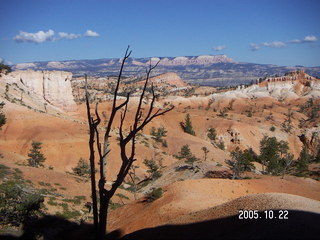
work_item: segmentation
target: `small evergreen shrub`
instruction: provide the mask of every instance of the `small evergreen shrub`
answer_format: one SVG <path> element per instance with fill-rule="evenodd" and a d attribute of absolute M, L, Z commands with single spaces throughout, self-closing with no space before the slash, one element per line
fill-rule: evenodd
<path fill-rule="evenodd" d="M 147 194 L 146 199 L 147 202 L 152 202 L 156 200 L 157 199 L 161 198 L 163 194 L 163 192 L 162 188 L 152 188 L 150 192 Z"/>
<path fill-rule="evenodd" d="M 224 150 L 225 150 L 225 146 L 224 142 L 220 139 L 218 143 L 216 145 L 219 149 Z"/>
<path fill-rule="evenodd" d="M 194 162 L 200 160 L 192 154 L 190 148 L 188 144 L 184 145 L 183 145 L 179 153 L 177 153 L 179 154 L 174 156 L 179 159 L 184 159 L 187 164 L 191 165 L 191 168 L 193 168 Z"/>
<path fill-rule="evenodd" d="M 162 176 L 162 173 L 161 173 L 159 165 L 157 164 L 155 160 L 152 159 L 148 160 L 150 159 L 145 159 L 144 162 L 143 162 L 148 169 L 147 172 L 149 173 L 149 177 L 154 180 Z"/>
<path fill-rule="evenodd" d="M 90 176 L 90 170 L 91 172 L 89 162 L 82 158 L 80 158 L 76 167 L 72 169 L 75 174 L 79 176 Z"/>
<path fill-rule="evenodd" d="M 44 166 L 43 164 L 46 159 L 41 151 L 42 145 L 41 147 L 42 143 L 41 142 L 33 141 L 32 142 L 32 147 L 29 152 L 28 155 L 29 158 L 27 159 L 29 166 L 35 167 Z"/>
<path fill-rule="evenodd" d="M 214 128 L 209 128 L 208 131 L 207 136 L 211 141 L 215 141 L 216 140 L 217 132 L 216 134 L 216 129 Z"/>
<path fill-rule="evenodd" d="M 191 135 L 195 136 L 195 130 L 194 132 L 193 127 L 191 121 L 190 116 L 187 112 L 185 119 L 185 122 L 180 122 L 181 127 L 183 130 L 185 132 Z"/>

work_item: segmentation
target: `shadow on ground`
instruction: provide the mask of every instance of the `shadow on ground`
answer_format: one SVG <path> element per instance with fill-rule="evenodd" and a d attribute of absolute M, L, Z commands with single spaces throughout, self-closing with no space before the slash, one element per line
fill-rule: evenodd
<path fill-rule="evenodd" d="M 288 220 L 273 219 L 265 220 L 263 212 L 259 212 L 259 216 L 263 217 L 263 219 L 253 220 L 239 220 L 237 215 L 230 217 L 190 224 L 178 225 L 166 225 L 152 228 L 144 229 L 131 233 L 120 238 L 120 231 L 115 231 L 107 235 L 105 239 L 112 240 L 155 240 L 166 239 L 192 240 L 231 239 L 317 239 L 320 235 L 320 230 L 319 226 L 320 218 L 320 214 L 301 211 L 289 211 Z M 24 226 L 23 232 L 22 236 L 0 235 L 0 239 L 7 240 L 35 240 L 42 236 L 40 239 L 47 240 L 66 240 L 70 239 L 81 240 L 93 240 L 93 226 L 89 224 L 79 224 L 54 216 L 45 216 L 42 218 L 32 222 Z"/>
<path fill-rule="evenodd" d="M 145 229 L 140 230 L 127 235 L 121 238 L 121 240 L 154 240 L 167 239 L 191 240 L 232 239 L 311 239 L 317 239 L 320 235 L 320 229 L 319 225 L 320 219 L 320 214 L 301 211 L 289 211 L 288 220 L 273 219 L 268 220 L 264 219 L 252 220 L 239 220 L 237 215 L 230 217 L 184 225 L 168 225 Z M 264 218 L 265 214 L 263 212 L 259 212 L 259 216 Z"/>

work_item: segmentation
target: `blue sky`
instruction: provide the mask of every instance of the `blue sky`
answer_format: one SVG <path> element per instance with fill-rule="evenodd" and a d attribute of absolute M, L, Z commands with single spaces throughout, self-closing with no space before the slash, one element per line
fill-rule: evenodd
<path fill-rule="evenodd" d="M 54 61 L 78 59 L 92 59 L 121 57 L 129 44 L 133 49 L 132 57 L 172 56 L 192 56 L 208 54 L 224 54 L 239 62 L 247 62 L 286 65 L 320 66 L 320 1 L 316 0 L 220 0 L 123 0 L 0 0 L 0 58 L 13 63 L 39 61 Z"/>

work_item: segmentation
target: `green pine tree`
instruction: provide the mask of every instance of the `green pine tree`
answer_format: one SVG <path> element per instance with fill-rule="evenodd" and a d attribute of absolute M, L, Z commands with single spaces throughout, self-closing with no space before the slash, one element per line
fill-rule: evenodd
<path fill-rule="evenodd" d="M 194 135 L 195 137 L 195 130 L 194 132 L 193 127 L 191 121 L 190 116 L 187 112 L 185 119 L 185 122 L 182 122 L 180 123 L 182 128 L 184 131 L 185 132 L 191 135 Z"/>
<path fill-rule="evenodd" d="M 255 169 L 255 168 L 252 162 L 256 161 L 255 160 L 255 155 L 252 149 L 248 150 L 247 149 L 243 151 L 238 148 L 240 147 L 238 147 L 233 151 L 231 153 L 232 160 L 225 161 L 227 162 L 227 163 L 231 168 L 233 172 L 233 179 L 236 179 L 241 178 L 241 173 L 245 171 L 251 171 Z"/>
<path fill-rule="evenodd" d="M 154 135 L 155 140 L 158 142 L 162 142 L 163 140 L 162 138 L 167 136 L 167 129 L 166 131 L 165 127 L 160 127 L 156 129 L 155 127 L 152 127 L 150 133 L 153 137 Z"/>
<path fill-rule="evenodd" d="M 260 154 L 259 159 L 261 163 L 265 166 L 267 166 L 267 172 L 271 174 L 275 175 L 279 174 L 280 170 L 280 166 L 279 161 L 280 161 L 280 157 L 279 153 L 280 153 L 279 147 L 279 143 L 275 137 L 268 137 L 266 136 L 261 140 L 260 145 Z"/>
<path fill-rule="evenodd" d="M 33 141 L 32 142 L 32 147 L 29 152 L 28 155 L 29 158 L 27 159 L 28 161 L 29 166 L 36 167 L 43 166 L 43 164 L 46 159 L 43 153 L 40 152 L 42 143 L 41 142 Z"/>
<path fill-rule="evenodd" d="M 193 155 L 189 156 L 185 161 L 185 163 L 189 164 L 189 166 L 190 164 L 193 169 L 194 165 L 194 162 L 198 161 L 200 159 L 197 158 Z"/>
<path fill-rule="evenodd" d="M 216 134 L 216 129 L 214 128 L 209 128 L 208 131 L 207 136 L 210 140 L 215 141 L 216 140 L 217 132 Z"/>
<path fill-rule="evenodd" d="M 281 158 L 288 153 L 289 148 L 288 143 L 289 142 L 286 142 L 282 140 L 281 140 L 278 145 L 280 156 Z"/>
<path fill-rule="evenodd" d="M 91 170 L 90 171 L 90 166 L 89 162 L 82 158 L 80 158 L 76 167 L 72 169 L 74 173 L 80 176 L 90 176 Z"/>
<path fill-rule="evenodd" d="M 176 158 L 181 159 L 185 159 L 191 156 L 192 154 L 190 148 L 188 144 L 184 145 L 183 145 L 180 151 L 176 157 Z"/>
<path fill-rule="evenodd" d="M 154 180 L 162 176 L 162 173 L 161 173 L 159 165 L 157 164 L 155 160 L 152 159 L 148 160 L 150 159 L 145 159 L 143 163 L 145 164 L 148 169 L 147 171 L 149 174 L 149 178 L 150 178 Z"/>
<path fill-rule="evenodd" d="M 301 176 L 305 175 L 308 170 L 308 164 L 310 160 L 310 156 L 306 147 L 304 146 L 300 153 L 300 155 L 296 164 L 296 168 L 297 174 Z"/>
<path fill-rule="evenodd" d="M 179 153 L 178 153 L 179 155 L 174 156 L 179 159 L 185 159 L 185 163 L 190 164 L 192 167 L 193 169 L 194 163 L 194 162 L 200 160 L 192 154 L 188 144 L 187 144 L 183 146 L 182 147 Z"/>

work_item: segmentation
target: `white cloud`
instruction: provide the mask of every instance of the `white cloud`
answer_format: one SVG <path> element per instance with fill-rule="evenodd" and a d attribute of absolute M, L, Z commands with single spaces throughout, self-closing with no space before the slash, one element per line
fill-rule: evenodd
<path fill-rule="evenodd" d="M 220 51 L 226 48 L 226 46 L 225 45 L 221 45 L 219 46 L 213 47 L 213 50 L 218 51 Z"/>
<path fill-rule="evenodd" d="M 20 33 L 14 37 L 14 39 L 15 41 L 20 43 L 21 42 L 38 43 L 42 43 L 48 41 L 53 41 L 54 39 L 54 34 L 55 34 L 53 30 L 49 29 L 47 32 L 41 31 L 39 31 L 35 33 L 31 33 L 20 31 Z"/>
<path fill-rule="evenodd" d="M 20 31 L 21 32 L 12 39 L 16 41 L 16 42 L 21 43 L 25 42 L 30 43 L 37 43 L 37 44 L 49 41 L 55 41 L 63 39 L 73 40 L 82 37 L 82 35 L 81 34 L 77 34 L 64 32 L 60 32 L 56 34 L 53 30 L 49 29 L 47 32 L 43 31 L 39 31 L 35 33 Z M 98 37 L 99 35 L 100 34 L 91 30 L 87 30 L 83 36 L 90 37 Z"/>
<path fill-rule="evenodd" d="M 59 32 L 58 34 L 60 38 L 63 38 L 71 40 L 76 39 L 81 37 L 81 34 L 76 34 L 63 32 Z"/>
<path fill-rule="evenodd" d="M 290 44 L 297 44 L 302 43 L 302 40 L 296 39 L 294 39 L 287 42 Z"/>
<path fill-rule="evenodd" d="M 302 39 L 296 39 L 288 41 L 288 43 L 295 44 L 308 43 L 312 42 L 316 42 L 318 40 L 316 36 L 310 35 L 309 36 L 305 36 L 304 39 L 300 40 Z"/>
<path fill-rule="evenodd" d="M 98 37 L 99 35 L 100 34 L 91 30 L 87 30 L 84 35 L 84 36 L 89 37 Z"/>
<path fill-rule="evenodd" d="M 283 42 L 279 41 L 276 41 L 272 42 L 265 42 L 261 45 L 268 47 L 277 48 L 282 48 L 287 46 L 287 44 Z"/>
<path fill-rule="evenodd" d="M 250 43 L 249 47 L 251 51 L 256 51 L 260 49 L 260 45 L 259 44 L 251 43 Z"/>
<path fill-rule="evenodd" d="M 257 51 L 262 47 L 280 48 L 288 47 L 286 46 L 288 45 L 284 42 L 280 41 L 275 41 L 273 42 L 265 42 L 260 44 L 254 43 L 250 43 L 249 45 L 249 49 L 252 51 Z"/>
<path fill-rule="evenodd" d="M 302 39 L 295 39 L 285 42 L 282 41 L 266 42 L 260 44 L 254 43 L 250 43 L 249 47 L 251 51 L 256 51 L 260 49 L 262 47 L 282 48 L 286 47 L 290 44 L 301 44 L 314 42 L 318 41 L 317 37 L 312 35 L 307 35 L 309 36 L 306 36 Z"/>
<path fill-rule="evenodd" d="M 316 42 L 318 40 L 317 37 L 310 35 L 308 36 L 306 36 L 303 41 L 306 42 Z"/>

